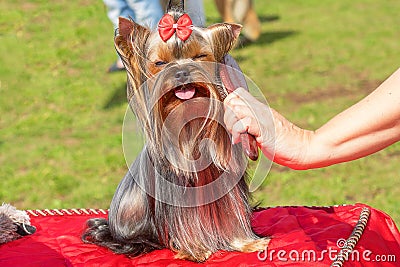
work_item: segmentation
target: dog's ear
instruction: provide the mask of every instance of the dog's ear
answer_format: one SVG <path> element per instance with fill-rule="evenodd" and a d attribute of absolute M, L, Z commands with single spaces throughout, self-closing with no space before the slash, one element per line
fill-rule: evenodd
<path fill-rule="evenodd" d="M 146 40 L 150 33 L 150 30 L 138 24 L 131 20 L 119 16 L 119 24 L 118 33 L 115 37 L 115 47 L 118 53 L 125 58 L 129 58 L 132 54 L 136 52 L 143 53 L 143 49 L 146 42 Z"/>
<path fill-rule="evenodd" d="M 207 29 L 211 36 L 212 46 L 214 50 L 214 55 L 217 61 L 221 62 L 223 58 L 232 48 L 237 40 L 241 30 L 242 26 L 238 24 L 230 23 L 219 23 L 209 26 Z"/>
<path fill-rule="evenodd" d="M 150 34 L 150 30 L 138 24 L 131 20 L 121 17 L 119 17 L 119 24 L 118 33 L 115 37 L 114 41 L 115 43 L 115 47 L 123 62 L 128 74 L 129 85 L 127 88 L 127 97 L 129 101 L 133 95 L 134 91 L 140 87 L 144 80 L 143 72 L 145 68 L 145 57 L 146 59 L 145 51 L 146 41 Z"/>
<path fill-rule="evenodd" d="M 134 26 L 134 22 L 128 19 L 121 17 L 119 17 L 119 35 L 124 36 L 126 37 L 130 35 L 133 30 Z"/>

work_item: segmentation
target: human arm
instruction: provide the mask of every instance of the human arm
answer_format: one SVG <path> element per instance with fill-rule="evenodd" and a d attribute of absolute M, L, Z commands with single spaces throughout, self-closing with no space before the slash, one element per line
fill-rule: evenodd
<path fill-rule="evenodd" d="M 266 156 L 278 163 L 294 169 L 303 169 L 318 168 L 338 163 L 357 159 L 374 153 L 400 140 L 400 68 L 391 76 L 374 91 L 359 102 L 339 114 L 315 131 L 310 131 L 299 128 L 287 120 L 276 111 L 259 102 L 243 89 L 239 89 L 225 99 L 224 103 L 227 110 L 231 109 L 233 112 L 225 112 L 225 122 L 233 137 L 235 144 L 239 141 L 238 134 L 245 131 L 255 136 L 259 147 Z M 270 111 L 272 115 L 273 123 L 267 119 Z"/>

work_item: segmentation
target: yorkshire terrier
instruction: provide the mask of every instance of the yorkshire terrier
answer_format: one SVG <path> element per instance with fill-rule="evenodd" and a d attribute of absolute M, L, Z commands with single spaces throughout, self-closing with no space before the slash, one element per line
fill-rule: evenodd
<path fill-rule="evenodd" d="M 146 144 L 119 185 L 111 203 L 108 219 L 93 219 L 88 222 L 88 227 L 83 236 L 83 241 L 107 247 L 116 253 L 137 256 L 156 249 L 169 248 L 177 253 L 176 258 L 200 262 L 207 260 L 211 254 L 219 250 L 249 252 L 265 250 L 269 242 L 269 238 L 260 238 L 253 233 L 250 222 L 251 212 L 246 172 L 247 162 L 242 145 L 232 145 L 230 136 L 223 124 L 224 109 L 222 103 L 229 91 L 220 81 L 220 64 L 233 46 L 241 30 L 241 25 L 222 23 L 203 28 L 193 26 L 190 18 L 183 10 L 183 1 L 174 4 L 170 1 L 167 12 L 160 21 L 157 31 L 152 31 L 128 19 L 120 18 L 118 31 L 115 38 L 115 47 L 123 60 L 128 74 L 127 96 L 130 104 L 146 136 Z M 248 155 L 254 153 L 254 146 L 249 153 L 246 149 Z"/>

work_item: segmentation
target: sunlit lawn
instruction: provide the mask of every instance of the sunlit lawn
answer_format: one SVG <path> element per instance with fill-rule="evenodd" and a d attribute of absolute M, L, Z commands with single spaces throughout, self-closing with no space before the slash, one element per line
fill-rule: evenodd
<path fill-rule="evenodd" d="M 16 1 L 0 2 L 0 202 L 9 202 L 22 209 L 67 208 L 79 207 L 107 208 L 116 186 L 127 169 L 122 150 L 122 124 L 127 105 L 125 95 L 125 74 L 121 73 L 111 75 L 104 72 L 116 57 L 113 46 L 113 30 L 101 1 Z M 370 92 L 400 66 L 400 2 L 395 0 L 381 1 L 366 0 L 352 1 L 341 0 L 333 1 L 272 1 L 256 0 L 255 4 L 262 23 L 263 34 L 257 42 L 238 48 L 232 53 L 245 73 L 260 87 L 271 106 L 302 127 L 316 129 L 333 116 Z M 362 202 L 387 212 L 399 223 L 400 217 L 398 206 L 400 202 L 400 145 L 397 144 L 377 154 L 357 161 L 319 170 L 297 171 L 274 165 L 261 188 L 255 192 L 255 197 L 263 206 L 286 205 L 329 205 Z M 220 21 L 212 0 L 205 0 L 208 24 Z"/>

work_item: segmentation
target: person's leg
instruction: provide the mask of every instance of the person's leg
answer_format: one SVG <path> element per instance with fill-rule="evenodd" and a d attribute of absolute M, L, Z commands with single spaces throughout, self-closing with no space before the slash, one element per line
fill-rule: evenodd
<path fill-rule="evenodd" d="M 152 29 L 155 29 L 164 12 L 163 11 L 159 0 L 126 0 L 131 10 L 132 9 L 135 14 L 135 19 L 134 17 L 135 22 L 141 25 L 146 26 Z"/>
<path fill-rule="evenodd" d="M 135 14 L 133 10 L 128 5 L 125 0 L 103 0 L 103 1 L 107 8 L 107 15 L 111 22 L 113 23 L 114 29 L 118 29 L 118 19 L 120 16 L 123 17 L 135 19 Z M 112 72 L 121 71 L 125 70 L 122 61 L 118 56 L 117 59 L 108 69 L 108 72 Z"/>
<path fill-rule="evenodd" d="M 113 24 L 114 25 L 114 29 L 118 28 L 118 19 L 120 16 L 125 17 L 127 18 L 132 17 L 132 19 L 135 19 L 135 15 L 134 11 L 133 11 L 125 0 L 103 0 L 103 1 L 107 8 L 107 13 L 108 17 Z"/>
<path fill-rule="evenodd" d="M 194 25 L 197 26 L 204 27 L 205 25 L 205 15 L 204 11 L 203 0 L 186 0 L 185 3 L 185 10 L 191 18 Z"/>

